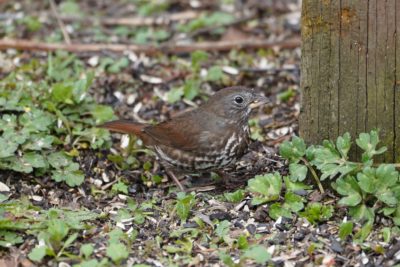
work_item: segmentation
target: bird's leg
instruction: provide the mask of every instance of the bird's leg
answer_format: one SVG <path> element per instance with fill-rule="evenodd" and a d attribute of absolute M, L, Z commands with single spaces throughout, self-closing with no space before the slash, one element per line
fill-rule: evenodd
<path fill-rule="evenodd" d="M 184 192 L 186 191 L 182 184 L 181 184 L 179 180 L 172 171 L 171 171 L 167 169 L 166 168 L 166 172 L 168 175 L 169 176 L 173 179 L 176 184 L 180 189 L 180 190 Z"/>

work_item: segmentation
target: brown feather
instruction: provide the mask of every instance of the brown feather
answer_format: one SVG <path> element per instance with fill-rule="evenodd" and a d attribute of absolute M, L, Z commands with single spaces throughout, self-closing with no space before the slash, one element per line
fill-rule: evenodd
<path fill-rule="evenodd" d="M 147 135 L 143 130 L 144 128 L 148 126 L 148 125 L 130 121 L 124 120 L 117 120 L 115 121 L 107 122 L 101 125 L 100 125 L 96 127 L 104 128 L 116 132 L 128 134 L 133 134 L 137 136 L 147 145 L 151 145 L 152 138 Z"/>

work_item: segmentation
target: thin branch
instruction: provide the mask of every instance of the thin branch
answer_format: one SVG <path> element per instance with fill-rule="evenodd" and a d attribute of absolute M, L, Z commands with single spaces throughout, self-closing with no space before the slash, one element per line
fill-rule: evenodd
<path fill-rule="evenodd" d="M 163 25 L 167 25 L 172 22 L 189 20 L 197 18 L 201 13 L 194 11 L 190 10 L 190 11 L 179 12 L 170 14 L 162 15 L 155 17 L 140 17 L 107 18 L 95 19 L 86 17 L 70 16 L 61 16 L 60 18 L 64 21 L 77 21 L 89 23 L 93 24 L 95 23 L 99 23 L 106 26 L 119 26 L 117 25 L 126 26 L 142 26 Z"/>
<path fill-rule="evenodd" d="M 183 37 L 177 39 L 186 39 L 193 38 L 199 35 L 212 32 L 214 30 L 232 26 L 238 25 L 249 21 L 255 18 L 255 14 L 251 14 L 251 15 L 237 19 L 231 22 L 219 25 L 214 25 L 209 27 L 205 27 L 194 31 L 183 36 Z"/>
<path fill-rule="evenodd" d="M 314 169 L 311 165 L 307 159 L 303 158 L 301 159 L 303 162 L 307 167 L 310 171 L 319 189 L 322 194 L 326 193 L 325 192 L 323 187 L 321 183 L 317 174 Z"/>
<path fill-rule="evenodd" d="M 61 30 L 66 44 L 70 45 L 71 44 L 71 40 L 69 35 L 63 22 L 60 18 L 60 16 L 58 12 L 57 7 L 54 1 L 55 0 L 49 0 L 52 12 L 56 19 L 59 26 Z"/>
<path fill-rule="evenodd" d="M 234 49 L 266 49 L 270 48 L 293 49 L 299 47 L 301 43 L 301 39 L 297 37 L 281 41 L 255 40 L 225 41 L 218 41 L 202 42 L 187 44 L 181 44 L 169 43 L 157 45 L 146 45 L 124 44 L 108 44 L 104 43 L 94 44 L 71 44 L 49 43 L 40 42 L 22 39 L 0 39 L 0 50 L 8 49 L 11 48 L 21 50 L 44 51 L 51 51 L 62 50 L 79 53 L 80 52 L 98 52 L 107 51 L 119 53 L 129 51 L 151 55 L 159 53 L 167 53 L 172 54 L 193 52 L 197 50 L 210 51 L 228 51 Z"/>

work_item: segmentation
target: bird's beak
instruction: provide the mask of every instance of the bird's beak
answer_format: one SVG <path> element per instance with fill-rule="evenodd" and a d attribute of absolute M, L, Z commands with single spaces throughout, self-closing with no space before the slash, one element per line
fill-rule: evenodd
<path fill-rule="evenodd" d="M 254 100 L 250 105 L 250 108 L 253 109 L 259 107 L 268 102 L 268 98 L 264 96 L 260 95 L 257 95 Z"/>

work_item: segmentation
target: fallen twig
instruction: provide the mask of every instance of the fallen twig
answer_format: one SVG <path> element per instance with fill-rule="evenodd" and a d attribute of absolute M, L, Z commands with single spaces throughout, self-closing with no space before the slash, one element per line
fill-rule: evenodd
<path fill-rule="evenodd" d="M 169 53 L 171 54 L 192 52 L 197 50 L 210 51 L 228 51 L 234 49 L 257 49 L 262 48 L 266 49 L 275 47 L 285 49 L 291 49 L 299 47 L 301 43 L 300 37 L 279 41 L 257 40 L 223 41 L 200 42 L 188 44 L 183 44 L 167 43 L 159 45 L 146 45 L 124 44 L 107 44 L 103 43 L 95 44 L 76 44 L 47 43 L 21 39 L 0 39 L 0 50 L 8 49 L 12 48 L 20 50 L 45 51 L 51 51 L 62 50 L 79 53 L 80 52 L 98 52 L 107 51 L 121 53 L 121 52 L 130 51 L 138 53 L 142 53 L 150 55 L 158 53 Z"/>
<path fill-rule="evenodd" d="M 85 18 L 74 16 L 61 16 L 61 20 L 70 22 L 73 21 L 81 21 L 93 24 L 97 22 L 103 25 L 108 26 L 114 26 L 118 25 L 125 26 L 142 26 L 163 25 L 167 25 L 172 22 L 189 20 L 197 18 L 201 13 L 194 11 L 186 11 L 164 15 L 159 16 L 155 17 L 136 17 L 114 18 L 103 18 L 99 19 Z"/>
<path fill-rule="evenodd" d="M 64 39 L 66 44 L 71 44 L 71 40 L 69 35 L 63 22 L 60 18 L 60 16 L 58 12 L 56 4 L 54 1 L 55 0 L 49 0 L 51 8 L 52 11 L 55 17 L 63 35 Z"/>

